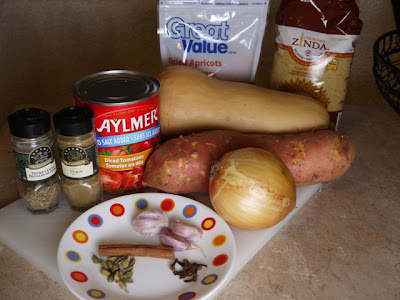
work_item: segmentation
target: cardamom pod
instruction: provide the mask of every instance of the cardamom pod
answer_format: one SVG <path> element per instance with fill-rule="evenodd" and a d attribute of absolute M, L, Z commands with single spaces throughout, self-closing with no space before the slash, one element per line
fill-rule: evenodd
<path fill-rule="evenodd" d="M 102 268 L 107 269 L 108 267 L 106 261 L 102 260 L 100 260 L 100 265 L 101 263 Z"/>
<path fill-rule="evenodd" d="M 93 255 L 92 258 L 93 263 L 97 264 L 100 263 L 100 259 L 95 255 Z"/>
<path fill-rule="evenodd" d="M 118 282 L 119 286 L 122 290 L 127 291 L 125 282 L 122 280 Z"/>
<path fill-rule="evenodd" d="M 110 257 L 109 256 L 107 260 L 99 259 L 96 255 L 92 255 L 92 260 L 94 264 L 101 264 L 101 269 L 100 273 L 105 276 L 107 276 L 107 282 L 114 282 L 118 283 L 119 287 L 123 290 L 127 292 L 126 283 L 133 283 L 133 279 L 131 278 L 133 274 L 133 267 L 135 263 L 135 259 L 127 256 L 114 256 Z"/>
<path fill-rule="evenodd" d="M 133 272 L 131 271 L 129 271 L 123 274 L 123 278 L 128 279 L 126 278 L 131 278 L 133 274 Z"/>
<path fill-rule="evenodd" d="M 133 283 L 133 280 L 130 278 L 126 278 L 124 279 L 125 283 Z"/>
<path fill-rule="evenodd" d="M 114 281 L 115 277 L 115 274 L 113 273 L 111 273 L 108 277 L 107 279 L 109 283 L 110 281 L 110 283 Z"/>
<path fill-rule="evenodd" d="M 113 257 L 110 257 L 106 260 L 109 261 L 114 262 L 120 257 L 116 256 L 111 256 Z"/>
<path fill-rule="evenodd" d="M 100 273 L 105 276 L 109 276 L 111 272 L 106 269 L 102 268 Z"/>
<path fill-rule="evenodd" d="M 135 258 L 131 258 L 130 262 L 129 263 L 129 267 L 134 265 L 135 263 Z"/>
<path fill-rule="evenodd" d="M 130 264 L 129 258 L 127 258 L 123 260 L 121 265 L 123 265 L 121 266 L 125 269 L 129 267 L 129 262 Z"/>

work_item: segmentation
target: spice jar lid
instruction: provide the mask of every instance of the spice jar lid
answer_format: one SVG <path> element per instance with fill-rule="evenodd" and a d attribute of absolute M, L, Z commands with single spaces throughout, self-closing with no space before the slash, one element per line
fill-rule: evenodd
<path fill-rule="evenodd" d="M 94 124 L 93 113 L 90 109 L 82 107 L 76 106 L 72 106 L 65 108 L 54 114 L 53 119 L 55 127 L 57 133 L 64 136 L 77 136 L 85 134 L 91 132 L 94 128 Z"/>
<path fill-rule="evenodd" d="M 30 107 L 21 109 L 8 116 L 8 121 L 10 132 L 13 136 L 24 138 L 34 138 L 39 137 L 49 132 L 51 128 L 50 121 L 50 114 L 46 111 L 38 108 L 34 108 Z"/>

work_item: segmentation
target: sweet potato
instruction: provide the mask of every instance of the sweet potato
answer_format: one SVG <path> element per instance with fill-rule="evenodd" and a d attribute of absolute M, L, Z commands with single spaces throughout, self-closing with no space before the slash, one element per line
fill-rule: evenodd
<path fill-rule="evenodd" d="M 293 176 L 297 186 L 328 182 L 344 174 L 349 168 L 355 156 L 355 146 L 350 137 L 332 130 L 323 130 L 305 133 L 280 135 L 246 134 L 231 131 L 215 130 L 181 137 L 168 140 L 153 152 L 146 164 L 144 174 L 144 182 L 149 186 L 166 192 L 175 193 L 204 192 L 208 190 L 210 170 L 212 165 L 224 154 L 233 150 L 246 147 L 253 147 L 265 149 L 275 154 L 287 165 Z"/>

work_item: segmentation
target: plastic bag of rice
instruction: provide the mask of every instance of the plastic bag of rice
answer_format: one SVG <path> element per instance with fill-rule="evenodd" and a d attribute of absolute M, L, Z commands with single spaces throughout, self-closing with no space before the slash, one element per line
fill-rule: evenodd
<path fill-rule="evenodd" d="M 307 94 L 325 104 L 331 118 L 331 128 L 337 128 L 345 99 L 352 61 L 355 50 L 355 42 L 360 34 L 363 24 L 359 17 L 359 10 L 355 0 L 283 0 L 276 16 L 276 39 L 277 49 L 274 56 L 270 88 L 290 92 Z"/>

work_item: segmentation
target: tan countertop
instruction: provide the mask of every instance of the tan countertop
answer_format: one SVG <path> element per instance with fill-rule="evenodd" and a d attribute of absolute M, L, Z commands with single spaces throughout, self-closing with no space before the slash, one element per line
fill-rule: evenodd
<path fill-rule="evenodd" d="M 322 190 L 316 193 L 233 279 L 214 299 L 386 299 L 400 299 L 400 117 L 387 105 L 347 105 L 343 114 L 341 130 L 353 138 L 357 147 L 357 156 L 350 170 L 340 178 L 323 186 Z M 41 271 L 19 256 L 0 241 L 0 299 L 14 300 L 76 299 L 67 289 L 51 280 Z M 1 148 L 3 153 L 0 157 L 0 208 L 19 198 L 15 186 L 15 167 L 8 135 L 8 128 L 5 124 L 1 129 Z"/>

